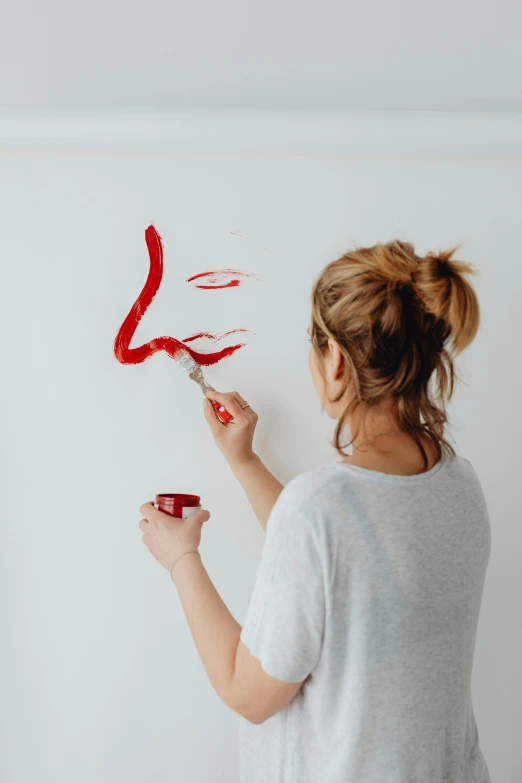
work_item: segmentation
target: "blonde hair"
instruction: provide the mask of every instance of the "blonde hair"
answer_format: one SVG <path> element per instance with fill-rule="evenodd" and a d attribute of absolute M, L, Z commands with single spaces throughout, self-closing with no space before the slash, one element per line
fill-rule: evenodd
<path fill-rule="evenodd" d="M 477 333 L 480 317 L 477 296 L 465 276 L 475 272 L 469 264 L 451 260 L 458 247 L 444 252 L 417 257 L 412 244 L 396 240 L 386 244 L 379 243 L 369 248 L 358 248 L 327 265 L 315 283 L 312 292 L 311 342 L 319 358 L 325 355 L 330 337 L 338 343 L 344 360 L 344 366 L 341 391 L 332 403 L 341 400 L 351 382 L 354 392 L 337 423 L 333 444 L 340 456 L 347 456 L 343 450 L 356 438 L 367 413 L 385 400 L 391 400 L 391 409 L 401 431 L 410 433 L 423 455 L 425 470 L 429 464 L 421 436 L 428 436 L 436 448 L 437 460 L 441 460 L 443 445 L 454 455 L 454 450 L 445 437 L 444 428 L 447 422 L 446 405 L 453 393 L 456 376 L 453 357 L 469 345 Z M 341 438 L 349 419 L 353 418 L 357 420 L 349 443 L 342 447 Z"/>

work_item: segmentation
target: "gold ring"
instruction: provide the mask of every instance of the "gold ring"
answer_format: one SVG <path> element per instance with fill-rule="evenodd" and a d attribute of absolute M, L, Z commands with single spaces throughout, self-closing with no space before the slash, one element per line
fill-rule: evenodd
<path fill-rule="evenodd" d="M 246 401 L 245 400 L 245 404 L 240 407 L 243 409 L 247 407 L 249 407 L 249 403 Z"/>

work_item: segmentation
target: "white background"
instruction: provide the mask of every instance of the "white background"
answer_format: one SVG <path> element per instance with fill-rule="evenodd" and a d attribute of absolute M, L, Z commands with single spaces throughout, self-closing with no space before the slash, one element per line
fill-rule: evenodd
<path fill-rule="evenodd" d="M 522 6 L 518 0 L 437 0 L 436 4 L 411 0 L 373 0 L 363 3 L 352 0 L 220 0 L 193 0 L 189 3 L 178 0 L 91 0 L 88 4 L 61 0 L 3 0 L 0 9 L 0 104 L 79 107 L 150 106 L 362 110 L 521 111 L 522 33 Z"/>
<path fill-rule="evenodd" d="M 248 346 L 206 373 L 219 390 L 238 389 L 261 414 L 256 449 L 282 481 L 334 457 L 327 441 L 333 426 L 321 413 L 306 371 L 309 290 L 323 265 L 351 247 L 399 238 L 414 242 L 419 253 L 463 243 L 457 258 L 476 264 L 483 320 L 478 339 L 458 366 L 468 385 L 459 387 L 450 410 L 457 450 L 472 461 L 483 483 L 491 514 L 493 544 L 477 641 L 473 693 L 481 743 L 493 780 L 516 783 L 522 775 L 519 735 L 522 715 L 520 596 L 522 592 L 519 445 L 522 434 L 520 407 L 521 263 L 522 155 L 508 157 L 496 141 L 472 146 L 488 122 L 477 120 L 469 139 L 461 139 L 451 153 L 405 153 L 400 144 L 382 154 L 335 154 L 318 140 L 313 155 L 263 154 L 262 131 L 248 154 L 204 155 L 204 139 L 193 153 L 140 139 L 140 151 L 115 151 L 102 139 L 91 145 L 87 127 L 68 144 L 39 144 L 37 134 L 23 147 L 6 141 L 0 156 L 0 245 L 3 349 L 1 403 L 2 463 L 1 514 L 1 779 L 7 783 L 137 783 L 170 780 L 185 783 L 237 783 L 237 718 L 218 700 L 205 676 L 169 578 L 140 543 L 139 506 L 159 491 L 198 492 L 212 513 L 202 544 L 203 559 L 224 600 L 241 623 L 263 536 L 245 499 L 213 445 L 203 419 L 200 392 L 165 354 L 157 354 L 140 366 L 121 366 L 111 353 L 114 335 L 142 286 L 149 268 L 143 230 L 153 221 L 165 242 L 165 273 L 162 288 L 138 330 L 133 346 L 164 333 L 182 338 L 197 331 L 251 328 Z M 260 274 L 235 290 L 195 291 L 184 280 L 190 275 L 216 267 L 233 267 Z M 214 122 L 209 116 L 206 134 L 211 149 Z M 383 133 L 382 119 L 367 147 Z M 418 124 L 419 140 L 432 122 Z M 404 119 L 405 138 L 412 126 Z"/>

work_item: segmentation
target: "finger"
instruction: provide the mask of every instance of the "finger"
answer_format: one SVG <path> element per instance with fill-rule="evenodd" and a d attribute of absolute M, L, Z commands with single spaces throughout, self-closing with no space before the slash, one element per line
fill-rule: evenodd
<path fill-rule="evenodd" d="M 257 415 L 251 405 L 236 391 L 226 393 L 231 397 L 237 401 L 244 414 L 248 415 L 248 414 L 252 413 L 255 415 Z"/>
<path fill-rule="evenodd" d="M 211 516 L 209 511 L 204 509 L 200 509 L 192 514 L 184 520 L 184 524 L 188 523 L 196 526 L 204 524 Z"/>
<path fill-rule="evenodd" d="M 222 393 L 213 391 L 209 391 L 206 396 L 216 395 L 220 394 L 229 396 L 236 400 L 241 406 L 247 402 L 238 392 L 234 391 Z"/>
<path fill-rule="evenodd" d="M 151 501 L 144 504 L 140 507 L 140 512 L 147 522 L 153 525 L 153 524 L 158 523 L 166 517 L 171 520 L 172 519 L 171 515 L 165 513 L 156 508 L 154 503 L 155 502 Z"/>
<path fill-rule="evenodd" d="M 231 396 L 233 396 L 238 402 L 244 414 L 248 415 L 248 414 L 252 413 L 256 415 L 254 410 L 250 404 L 237 392 L 230 392 Z"/>
<path fill-rule="evenodd" d="M 140 530 L 144 533 L 146 532 L 150 523 L 145 519 L 142 519 L 139 524 L 139 526 Z"/>
<path fill-rule="evenodd" d="M 150 536 L 144 535 L 142 538 L 142 542 L 147 548 L 150 554 L 152 554 L 155 559 L 157 560 L 158 559 L 157 554 L 154 548 L 153 544 L 153 540 Z"/>
<path fill-rule="evenodd" d="M 236 391 L 232 391 L 227 393 L 236 400 L 240 405 L 241 406 L 245 404 L 246 400 Z"/>
<path fill-rule="evenodd" d="M 203 409 L 205 418 L 209 426 L 211 431 L 214 436 L 218 436 L 222 430 L 222 427 L 225 426 L 219 419 L 216 414 L 214 410 L 210 401 L 205 398 Z"/>
<path fill-rule="evenodd" d="M 160 512 L 156 509 L 153 501 L 148 501 L 150 502 L 145 503 L 140 506 L 140 512 L 143 517 L 149 522 L 156 517 L 156 515 Z"/>
<path fill-rule="evenodd" d="M 235 419 L 242 416 L 244 412 L 236 399 L 229 393 L 223 393 L 212 391 L 207 392 L 207 397 L 212 400 L 216 400 L 224 406 Z"/>

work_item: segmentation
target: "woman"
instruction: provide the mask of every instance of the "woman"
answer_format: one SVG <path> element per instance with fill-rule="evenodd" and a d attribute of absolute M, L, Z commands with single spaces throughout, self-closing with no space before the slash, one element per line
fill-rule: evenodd
<path fill-rule="evenodd" d="M 491 780 L 480 748 L 470 691 L 476 630 L 490 548 L 490 531 L 486 502 L 471 462 L 455 454 L 445 437 L 445 406 L 454 388 L 453 355 L 465 348 L 475 336 L 479 321 L 478 302 L 466 276 L 473 269 L 452 259 L 454 251 L 417 257 L 411 244 L 398 241 L 350 252 L 324 268 L 312 292 L 310 372 L 322 406 L 337 423 L 334 443 L 341 460 L 296 477 L 284 489 L 252 450 L 257 415 L 239 394 L 208 393 L 234 415 L 234 424 L 221 425 L 207 400 L 204 414 L 217 444 L 243 488 L 267 536 L 243 628 L 232 617 L 213 586 L 198 555 L 202 525 L 210 516 L 203 510 L 181 523 L 145 504 L 141 509 L 143 541 L 172 576 L 206 672 L 220 697 L 246 720 L 241 721 L 241 779 L 246 783 L 482 783 Z M 351 453 L 346 453 L 343 438 L 349 429 Z"/>

